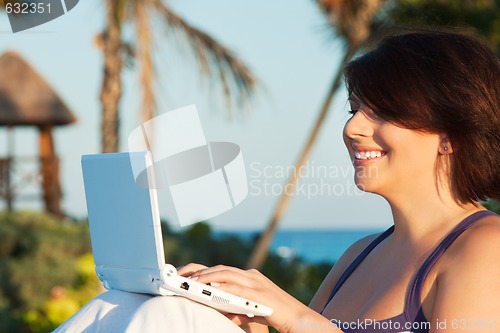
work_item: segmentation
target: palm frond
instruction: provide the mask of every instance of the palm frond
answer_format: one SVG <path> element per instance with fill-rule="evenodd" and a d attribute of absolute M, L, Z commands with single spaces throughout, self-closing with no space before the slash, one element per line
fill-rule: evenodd
<path fill-rule="evenodd" d="M 226 100 L 230 106 L 231 97 L 235 95 L 237 101 L 240 105 L 244 105 L 255 91 L 257 80 L 252 74 L 249 68 L 243 63 L 226 48 L 213 38 L 202 31 L 192 26 L 163 4 L 161 0 L 152 0 L 155 8 L 163 17 L 167 23 L 168 27 L 180 32 L 184 33 L 196 57 L 202 73 L 209 75 L 212 79 L 220 81 Z"/>
<path fill-rule="evenodd" d="M 316 0 L 320 8 L 326 15 L 330 23 L 335 29 L 338 35 L 343 38 L 350 44 L 359 45 L 367 39 L 371 32 L 371 25 L 374 15 L 381 7 L 385 0 Z"/>
<path fill-rule="evenodd" d="M 140 81 L 142 89 L 141 118 L 141 123 L 153 118 L 156 104 L 154 93 L 154 69 L 152 55 L 152 43 L 153 45 L 148 8 L 150 4 L 148 0 L 144 1 L 133 1 L 134 10 L 132 12 L 134 16 L 136 31 L 137 46 L 136 55 L 140 69 Z"/>

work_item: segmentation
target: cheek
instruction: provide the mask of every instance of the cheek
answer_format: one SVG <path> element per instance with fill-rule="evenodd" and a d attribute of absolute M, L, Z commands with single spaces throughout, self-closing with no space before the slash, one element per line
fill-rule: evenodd
<path fill-rule="evenodd" d="M 402 169 L 412 173 L 425 172 L 429 171 L 433 172 L 438 154 L 439 135 L 430 134 L 422 134 L 409 130 L 403 129 L 399 129 L 385 134 L 388 134 L 385 137 L 389 147 L 390 154 L 389 158 Z"/>

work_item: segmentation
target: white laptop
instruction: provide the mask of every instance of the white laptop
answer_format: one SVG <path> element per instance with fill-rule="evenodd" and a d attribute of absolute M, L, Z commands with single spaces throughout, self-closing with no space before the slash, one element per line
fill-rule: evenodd
<path fill-rule="evenodd" d="M 154 186 L 142 187 L 136 184 L 131 165 L 147 167 L 151 165 L 151 158 L 149 152 L 133 152 L 129 153 L 121 153 L 86 155 L 82 156 L 82 165 L 93 254 L 98 278 L 102 281 L 105 288 L 157 295 L 173 295 L 182 296 L 207 305 L 223 312 L 242 314 L 249 316 L 269 316 L 273 310 L 268 307 L 178 275 L 175 268 L 171 264 L 166 264 L 164 252 L 157 196 Z M 154 180 L 153 176 L 147 175 L 148 179 Z M 153 169 L 149 168 L 147 173 L 151 173 Z"/>

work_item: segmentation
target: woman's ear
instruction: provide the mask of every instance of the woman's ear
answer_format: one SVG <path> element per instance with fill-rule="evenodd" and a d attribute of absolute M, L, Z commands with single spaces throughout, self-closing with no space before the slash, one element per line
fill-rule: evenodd
<path fill-rule="evenodd" d="M 449 138 L 445 135 L 441 135 L 440 138 L 440 143 L 438 149 L 439 153 L 442 155 L 447 155 L 453 153 L 453 149 L 450 142 Z"/>

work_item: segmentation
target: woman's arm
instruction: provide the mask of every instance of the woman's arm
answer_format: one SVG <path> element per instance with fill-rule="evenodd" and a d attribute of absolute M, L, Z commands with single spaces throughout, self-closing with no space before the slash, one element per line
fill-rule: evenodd
<path fill-rule="evenodd" d="M 249 323 L 244 325 L 240 325 L 240 328 L 244 330 L 247 333 L 269 333 L 269 329 L 267 325 L 265 325 L 258 323 L 252 322 L 254 323 Z M 231 319 L 232 319 L 230 315 L 227 316 Z"/>

